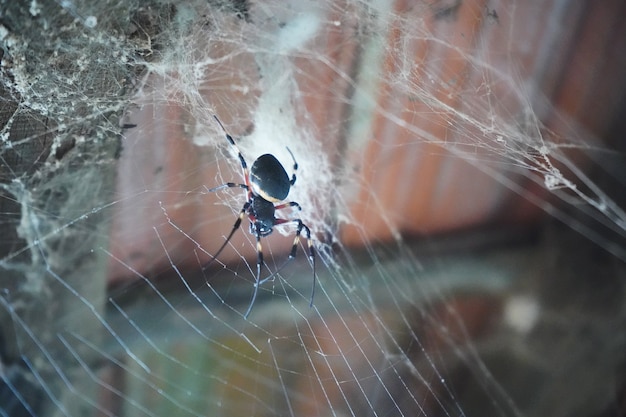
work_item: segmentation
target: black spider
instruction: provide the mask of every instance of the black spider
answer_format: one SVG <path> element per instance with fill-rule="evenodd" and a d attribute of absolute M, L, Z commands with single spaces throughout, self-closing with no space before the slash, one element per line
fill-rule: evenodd
<path fill-rule="evenodd" d="M 242 167 L 245 183 L 226 183 L 208 190 L 212 192 L 228 188 L 244 188 L 247 192 L 247 199 L 229 235 L 210 261 L 203 267 L 203 271 L 219 256 L 241 224 L 243 218 L 247 215 L 250 222 L 250 233 L 256 237 L 257 261 L 257 271 L 252 298 L 244 317 L 248 317 L 256 298 L 259 286 L 273 277 L 277 273 L 275 272 L 261 281 L 260 276 L 262 264 L 264 266 L 261 238 L 272 234 L 274 226 L 287 223 L 293 223 L 297 224 L 294 242 L 287 262 L 295 258 L 302 231 L 304 230 L 308 245 L 308 255 L 313 271 L 313 284 L 310 301 L 312 307 L 316 283 L 315 264 L 315 252 L 312 244 L 310 229 L 299 219 L 284 219 L 275 217 L 275 211 L 290 207 L 295 207 L 301 210 L 300 204 L 293 202 L 283 202 L 287 197 L 291 187 L 295 184 L 298 165 L 292 152 L 287 148 L 294 162 L 292 176 L 290 180 L 282 164 L 271 154 L 265 154 L 256 159 L 249 170 L 242 154 L 232 138 L 225 129 L 220 120 L 214 115 L 215 119 L 223 131 L 229 143 L 236 150 Z"/>

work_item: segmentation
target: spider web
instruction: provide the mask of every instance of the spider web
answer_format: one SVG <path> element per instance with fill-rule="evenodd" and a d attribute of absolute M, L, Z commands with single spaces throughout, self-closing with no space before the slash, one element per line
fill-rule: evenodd
<path fill-rule="evenodd" d="M 418 2 L 286 2 L 268 1 L 110 2 L 68 1 L 0 2 L 0 26 L 2 86 L 0 173 L 1 254 L 0 259 L 0 415 L 7 416 L 284 416 L 439 416 L 624 415 L 624 260 L 624 149 L 558 108 L 544 86 L 557 44 L 543 44 L 531 72 L 525 59 L 528 53 L 515 42 L 519 27 L 541 18 L 572 23 L 550 39 L 565 39 L 585 10 L 554 3 L 446 1 Z M 212 193 L 207 190 L 224 182 L 243 182 L 241 165 L 212 116 L 217 114 L 250 165 L 260 154 L 271 153 L 289 169 L 292 151 L 298 162 L 298 178 L 288 197 L 303 209 L 280 211 L 287 218 L 301 218 L 315 234 L 317 288 L 312 308 L 309 304 L 313 271 L 301 244 L 296 259 L 287 262 L 295 231 L 293 225 L 282 225 L 262 241 L 265 264 L 262 277 L 274 276 L 261 287 L 249 318 L 242 317 L 251 299 L 256 271 L 256 240 L 245 221 L 218 258 L 203 270 L 229 234 L 245 200 L 245 191 L 233 188 Z M 428 204 L 442 200 L 443 188 L 464 184 L 457 224 L 438 228 L 419 223 L 419 207 L 409 215 L 393 210 L 422 192 L 416 184 L 428 188 Z M 488 201 L 495 189 L 518 196 L 511 204 L 538 207 L 544 212 L 497 221 L 480 219 L 474 201 Z M 473 37 L 452 25 L 468 10 L 473 22 L 488 22 L 482 36 Z M 411 178 L 413 167 L 443 160 L 437 179 Z M 599 110 L 618 121 L 623 86 Z M 510 48 L 488 44 L 494 31 Z M 431 59 L 419 54 L 427 44 Z M 453 64 L 467 63 L 463 72 Z"/>

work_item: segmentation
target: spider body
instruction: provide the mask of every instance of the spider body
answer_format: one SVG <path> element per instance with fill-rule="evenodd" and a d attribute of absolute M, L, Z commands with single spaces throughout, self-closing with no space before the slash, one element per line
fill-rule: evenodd
<path fill-rule="evenodd" d="M 242 168 L 245 183 L 226 183 L 208 190 L 212 192 L 228 188 L 244 188 L 247 192 L 247 200 L 240 211 L 239 215 L 225 241 L 212 258 L 202 269 L 206 269 L 219 255 L 239 228 L 244 217 L 248 217 L 250 224 L 249 232 L 256 237 L 257 261 L 257 269 L 253 296 L 244 317 L 248 316 L 256 298 L 259 286 L 274 276 L 282 267 L 272 274 L 262 280 L 260 278 L 261 268 L 264 264 L 261 238 L 270 235 L 273 231 L 274 226 L 287 223 L 292 223 L 296 225 L 295 238 L 287 262 L 295 258 L 301 234 L 304 231 L 308 246 L 308 256 L 313 269 L 313 284 L 310 302 L 312 307 L 316 281 L 315 268 L 315 252 L 312 245 L 310 229 L 299 218 L 289 219 L 276 217 L 276 211 L 291 207 L 302 209 L 297 202 L 283 202 L 287 197 L 291 187 L 295 184 L 298 165 L 292 152 L 287 148 L 293 160 L 293 172 L 291 180 L 280 162 L 271 154 L 262 155 L 254 161 L 250 169 L 232 137 L 228 134 L 218 118 L 214 115 L 215 119 L 219 124 L 231 146 L 236 150 Z"/>

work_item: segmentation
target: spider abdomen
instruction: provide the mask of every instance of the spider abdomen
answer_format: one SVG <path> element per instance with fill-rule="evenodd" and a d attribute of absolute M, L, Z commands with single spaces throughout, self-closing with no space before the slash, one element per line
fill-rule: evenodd
<path fill-rule="evenodd" d="M 253 192 L 269 202 L 276 202 L 285 200 L 289 193 L 291 184 L 288 176 L 282 164 L 271 154 L 263 154 L 252 164 L 250 171 L 250 181 Z"/>

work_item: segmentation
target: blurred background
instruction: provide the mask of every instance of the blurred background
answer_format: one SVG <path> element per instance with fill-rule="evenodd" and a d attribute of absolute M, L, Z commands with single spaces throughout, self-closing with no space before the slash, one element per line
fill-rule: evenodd
<path fill-rule="evenodd" d="M 609 416 L 626 416 L 625 161 L 626 3 L 619 1 L 576 3 L 561 1 L 400 1 L 280 2 L 270 1 L 185 2 L 62 2 L 1 3 L 2 84 L 0 176 L 1 358 L 1 415 L 160 415 Z M 298 163 L 297 180 L 287 199 L 300 203 L 302 211 L 280 210 L 280 217 L 301 219 L 311 228 L 317 259 L 313 269 L 303 238 L 296 259 L 285 264 L 294 241 L 294 227 L 285 225 L 263 240 L 263 277 L 276 274 L 260 288 L 249 317 L 244 317 L 255 287 L 257 250 L 246 219 L 216 259 L 247 197 L 239 188 L 208 192 L 220 183 L 245 181 L 239 160 L 212 115 L 217 115 L 250 165 L 263 153 L 274 154 L 290 174 L 292 151 Z M 313 307 L 309 307 L 314 274 L 317 284 Z"/>

